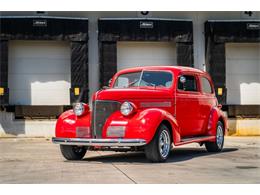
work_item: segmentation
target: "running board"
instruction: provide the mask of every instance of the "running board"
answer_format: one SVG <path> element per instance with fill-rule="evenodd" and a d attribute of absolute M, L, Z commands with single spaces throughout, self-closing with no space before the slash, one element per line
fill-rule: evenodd
<path fill-rule="evenodd" d="M 176 143 L 176 145 L 180 145 L 196 142 L 201 142 L 205 141 L 214 140 L 215 138 L 215 136 L 196 136 L 198 137 L 185 138 L 181 139 L 179 143 Z"/>

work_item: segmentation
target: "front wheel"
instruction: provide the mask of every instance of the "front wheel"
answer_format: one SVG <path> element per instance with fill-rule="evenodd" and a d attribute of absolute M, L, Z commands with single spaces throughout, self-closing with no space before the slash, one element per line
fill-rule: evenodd
<path fill-rule="evenodd" d="M 84 147 L 75 146 L 67 145 L 60 145 L 60 149 L 62 154 L 65 159 L 70 160 L 80 160 L 85 156 L 87 149 Z"/>
<path fill-rule="evenodd" d="M 216 138 L 215 142 L 207 142 L 206 141 L 205 146 L 208 152 L 218 152 L 222 151 L 224 143 L 224 127 L 222 123 L 223 122 L 218 121 L 216 129 Z"/>
<path fill-rule="evenodd" d="M 166 161 L 170 153 L 171 146 L 171 142 L 170 131 L 167 126 L 163 125 L 160 125 L 153 139 L 145 148 L 145 154 L 147 158 L 153 162 L 162 162 Z"/>

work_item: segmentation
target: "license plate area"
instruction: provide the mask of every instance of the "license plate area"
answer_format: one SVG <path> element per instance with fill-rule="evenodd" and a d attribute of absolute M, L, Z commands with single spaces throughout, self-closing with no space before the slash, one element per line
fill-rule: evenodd
<path fill-rule="evenodd" d="M 121 138 L 125 137 L 125 128 L 127 127 L 123 126 L 109 126 L 107 129 L 107 137 L 116 137 Z"/>
<path fill-rule="evenodd" d="M 91 136 L 91 134 L 90 127 L 76 127 L 76 137 L 79 138 L 90 138 Z"/>

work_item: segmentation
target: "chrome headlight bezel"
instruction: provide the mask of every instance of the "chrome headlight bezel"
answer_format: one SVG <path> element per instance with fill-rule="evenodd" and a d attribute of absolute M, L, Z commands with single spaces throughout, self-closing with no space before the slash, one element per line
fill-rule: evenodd
<path fill-rule="evenodd" d="M 121 114 L 125 116 L 128 116 L 133 113 L 134 109 L 134 107 L 132 103 L 127 101 L 126 101 L 122 103 L 120 109 Z"/>
<path fill-rule="evenodd" d="M 73 111 L 76 116 L 80 116 L 84 114 L 85 110 L 85 108 L 84 103 L 78 102 L 79 103 L 75 103 L 73 107 Z"/>

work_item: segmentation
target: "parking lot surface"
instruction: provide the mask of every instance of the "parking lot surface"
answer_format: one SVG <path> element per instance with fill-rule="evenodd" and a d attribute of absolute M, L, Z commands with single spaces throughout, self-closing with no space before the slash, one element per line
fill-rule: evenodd
<path fill-rule="evenodd" d="M 121 153 L 111 152 L 89 151 L 83 160 L 79 161 L 67 161 L 61 156 L 58 145 L 53 145 L 49 139 L 37 138 L 0 138 L 0 183 L 260 183 L 260 137 L 226 137 L 224 149 L 222 153 L 215 154 L 206 152 L 205 148 L 195 144 L 188 145 L 176 148 L 175 147 L 166 163 L 150 163 L 145 157 L 144 153 Z"/>

